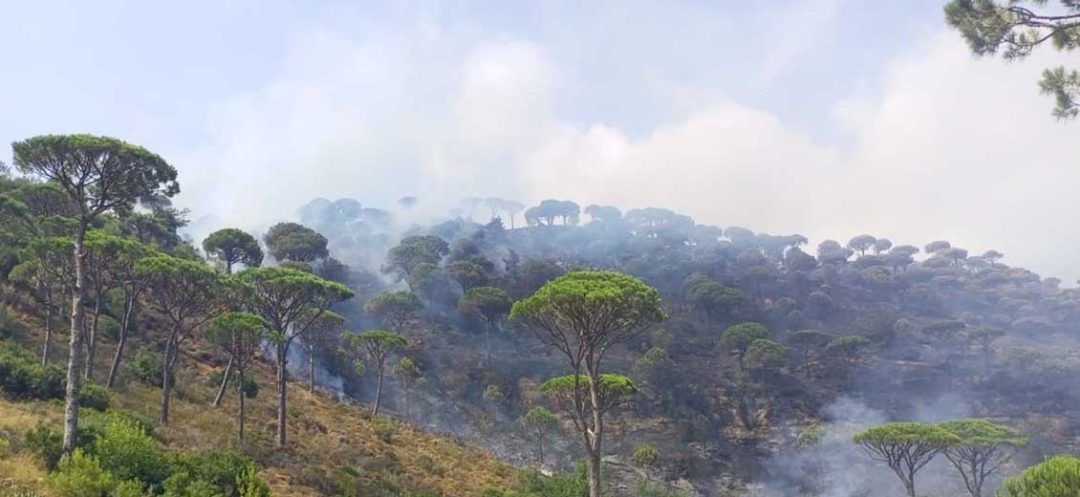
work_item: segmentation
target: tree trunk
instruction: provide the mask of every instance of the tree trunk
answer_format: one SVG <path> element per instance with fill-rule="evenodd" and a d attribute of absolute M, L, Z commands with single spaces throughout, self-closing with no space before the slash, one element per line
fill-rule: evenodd
<path fill-rule="evenodd" d="M 173 338 L 171 336 L 167 339 L 166 348 L 163 361 L 162 376 L 161 422 L 161 423 L 167 425 L 169 421 L 169 415 L 170 399 L 172 387 L 172 382 L 170 377 L 171 365 L 173 362 L 172 357 L 176 352 Z"/>
<path fill-rule="evenodd" d="M 225 370 L 224 375 L 217 394 L 213 402 L 213 407 L 219 407 L 221 404 L 225 395 L 232 371 L 234 358 L 230 355 L 229 361 Z M 238 387 L 242 391 L 243 389 L 242 380 Z"/>
<path fill-rule="evenodd" d="M 121 363 L 126 343 L 127 335 L 130 326 L 131 318 L 135 305 L 134 299 L 136 299 L 133 292 L 125 296 L 124 314 L 123 314 L 118 335 L 117 345 L 106 383 L 106 388 L 112 389 Z"/>
<path fill-rule="evenodd" d="M 75 448 L 77 441 L 78 417 L 79 365 L 80 353 L 82 346 L 82 330 L 85 319 L 85 313 L 82 302 L 85 296 L 85 276 L 84 272 L 85 260 L 84 243 L 86 227 L 84 222 L 76 231 L 73 242 L 73 250 L 75 278 L 71 309 L 71 327 L 69 341 L 69 355 L 66 376 L 64 425 L 63 452 L 70 455 Z"/>
<path fill-rule="evenodd" d="M 285 446 L 286 442 L 286 417 L 287 395 L 287 347 L 284 343 L 277 346 L 277 393 L 278 397 L 277 416 L 277 439 L 276 443 L 279 448 Z"/>
<path fill-rule="evenodd" d="M 244 439 L 245 404 L 245 393 L 242 388 L 238 388 L 238 433 L 239 441 L 242 447 Z M 238 380 L 242 386 L 244 379 L 244 369 L 238 367 L 237 371 L 238 373 Z"/>
<path fill-rule="evenodd" d="M 379 370 L 377 386 L 376 397 L 373 409 L 372 415 L 377 416 L 379 411 L 381 395 L 383 383 L 383 370 L 380 366 Z"/>
<path fill-rule="evenodd" d="M 593 422 L 593 431 L 590 438 L 587 434 L 590 441 L 589 455 L 590 459 L 589 470 L 589 485 L 590 497 L 601 497 L 602 492 L 601 467 L 603 428 L 602 412 L 598 389 L 599 374 L 591 370 L 588 375 L 588 383 Z"/>
<path fill-rule="evenodd" d="M 51 342 L 51 335 L 52 329 L 51 325 L 52 321 L 52 306 L 51 302 L 48 302 L 45 307 L 44 338 L 44 344 L 43 344 L 41 361 L 42 367 L 47 366 Z"/>
<path fill-rule="evenodd" d="M 314 347 L 310 347 L 308 351 L 309 385 L 309 392 L 314 393 L 315 389 L 315 368 Z"/>
<path fill-rule="evenodd" d="M 543 466 L 544 462 L 544 438 L 543 429 L 538 432 L 538 460 L 539 466 Z"/>
<path fill-rule="evenodd" d="M 84 378 L 88 383 L 92 381 L 92 376 L 96 354 L 96 350 L 101 304 L 101 294 L 96 295 L 91 320 L 91 324 L 86 342 L 87 353 L 84 371 Z"/>

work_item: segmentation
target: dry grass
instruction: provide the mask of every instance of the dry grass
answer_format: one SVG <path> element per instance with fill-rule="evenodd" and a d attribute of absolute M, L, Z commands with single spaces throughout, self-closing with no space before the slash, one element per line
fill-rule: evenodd
<path fill-rule="evenodd" d="M 216 390 L 209 377 L 218 369 L 209 362 L 215 351 L 196 344 L 181 359 L 177 373 L 178 387 L 173 398 L 170 425 L 155 427 L 155 432 L 172 450 L 238 450 L 257 460 L 264 469 L 262 473 L 277 497 L 327 495 L 343 469 L 350 468 L 408 491 L 429 490 L 448 497 L 478 496 L 489 487 L 510 488 L 516 485 L 516 470 L 479 451 L 452 440 L 421 432 L 404 423 L 384 418 L 371 419 L 367 406 L 342 404 L 325 392 L 309 393 L 300 382 L 289 386 L 288 446 L 282 450 L 274 447 L 275 396 L 273 371 L 269 364 L 258 364 L 254 373 L 261 390 L 257 398 L 247 400 L 246 442 L 241 449 L 236 439 L 236 408 L 235 389 L 219 409 L 210 406 Z M 59 429 L 63 414 L 58 403 L 14 403 L 0 399 L 0 434 L 16 435 L 42 422 Z M 122 378 L 111 397 L 113 407 L 128 409 L 150 419 L 158 419 L 161 390 Z M 0 477 L 14 478 L 36 486 L 43 474 L 39 464 L 21 456 L 0 457 Z M 112 351 L 110 344 L 101 346 L 98 374 L 104 377 Z M 389 443 L 375 433 L 376 426 L 389 426 Z M 55 357 L 64 357 L 64 344 L 59 343 Z M 28 345 L 33 344 L 33 336 L 20 338 Z"/>

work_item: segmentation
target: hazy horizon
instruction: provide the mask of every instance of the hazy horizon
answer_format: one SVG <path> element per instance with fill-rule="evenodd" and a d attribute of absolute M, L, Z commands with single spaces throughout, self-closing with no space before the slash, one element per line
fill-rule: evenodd
<path fill-rule="evenodd" d="M 1080 242 L 1080 233 L 1063 225 L 1080 174 L 1070 165 L 1078 123 L 1056 121 L 1035 83 L 1042 68 L 1070 57 L 1045 51 L 1020 64 L 973 58 L 957 33 L 943 25 L 940 0 L 866 9 L 851 0 L 801 0 L 747 6 L 741 3 L 555 2 L 527 8 L 495 2 L 411 2 L 398 7 L 330 2 L 311 7 L 290 2 L 160 5 L 127 2 L 43 2 L 5 5 L 0 52 L 8 63 L 0 104 L 10 117 L 0 123 L 0 139 L 5 143 L 43 133 L 83 132 L 115 136 L 158 152 L 180 170 L 180 206 L 192 209 L 192 221 L 254 229 L 288 217 L 313 197 L 353 197 L 370 206 L 390 208 L 401 195 L 419 196 L 426 214 L 442 212 L 460 197 L 494 195 L 532 203 L 549 197 L 628 208 L 658 206 L 688 214 L 699 222 L 778 234 L 802 233 L 816 242 L 866 233 L 916 245 L 943 238 L 976 254 L 992 248 L 1006 253 L 1006 262 L 1072 283 L 1080 274 L 1080 258 L 1058 248 Z M 10 148 L 0 158 L 10 163 Z"/>

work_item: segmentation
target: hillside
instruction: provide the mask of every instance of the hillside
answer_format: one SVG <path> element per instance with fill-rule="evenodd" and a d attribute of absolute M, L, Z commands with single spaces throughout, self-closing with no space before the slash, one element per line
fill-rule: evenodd
<path fill-rule="evenodd" d="M 303 384 L 290 383 L 290 446 L 284 450 L 273 449 L 273 370 L 261 363 L 254 372 L 262 392 L 248 403 L 248 437 L 243 448 L 237 448 L 235 432 L 235 395 L 229 395 L 219 409 L 210 407 L 217 389 L 210 376 L 222 367 L 220 356 L 200 344 L 183 357 L 178 374 L 179 390 L 174 400 L 172 421 L 167 427 L 155 422 L 154 435 L 171 451 L 194 452 L 212 450 L 235 450 L 255 460 L 275 496 L 340 495 L 352 491 L 371 492 L 381 488 L 414 496 L 426 491 L 436 495 L 478 496 L 488 488 L 516 488 L 518 471 L 480 451 L 450 439 L 424 433 L 406 424 L 382 417 L 373 419 L 367 407 L 339 402 L 332 394 L 324 392 L 309 393 Z M 9 450 L 19 447 L 24 432 L 41 424 L 56 429 L 62 422 L 62 405 L 55 401 L 19 402 L 0 396 L 0 440 L 5 441 L 0 457 L 0 495 L 8 495 L 3 488 L 42 489 L 41 481 L 45 474 L 41 462 L 29 454 Z M 111 406 L 151 421 L 157 418 L 161 390 L 126 377 L 110 396 Z M 19 319 L 18 333 L 9 338 L 33 349 L 41 341 L 36 322 Z"/>

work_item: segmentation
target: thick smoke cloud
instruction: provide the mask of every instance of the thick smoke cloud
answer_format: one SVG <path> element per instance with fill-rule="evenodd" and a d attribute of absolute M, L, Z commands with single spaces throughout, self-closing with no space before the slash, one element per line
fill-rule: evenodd
<path fill-rule="evenodd" d="M 422 24 L 410 32 L 375 36 L 359 41 L 326 31 L 296 41 L 277 78 L 257 91 L 218 104 L 208 124 L 214 138 L 210 145 L 180 160 L 187 188 L 180 203 L 193 208 L 197 232 L 228 224 L 257 229 L 283 218 L 294 218 L 296 206 L 315 196 L 359 198 L 366 206 L 389 208 L 404 194 L 422 199 L 411 215 L 425 217 L 442 214 L 461 197 L 495 195 L 530 202 L 552 197 L 617 205 L 624 208 L 658 205 L 684 212 L 707 224 L 749 226 L 764 232 L 802 232 L 816 241 L 864 232 L 917 244 L 945 238 L 976 253 L 992 248 L 1006 252 L 1009 262 L 1072 281 L 1080 270 L 1080 262 L 1059 248 L 1080 236 L 1057 221 L 1069 208 L 1077 175 L 1067 160 L 1077 149 L 1074 125 L 1055 122 L 1048 114 L 1051 102 L 1037 94 L 1034 84 L 1042 67 L 1059 62 L 1050 55 L 1020 64 L 973 60 L 956 36 L 940 33 L 887 66 L 880 89 L 836 102 L 833 120 L 843 136 L 829 141 L 772 113 L 697 87 L 673 88 L 667 113 L 642 132 L 595 117 L 568 116 L 565 105 L 580 88 L 580 70 L 563 50 L 530 41 L 456 32 Z M 796 56 L 774 55 L 782 62 Z"/>

